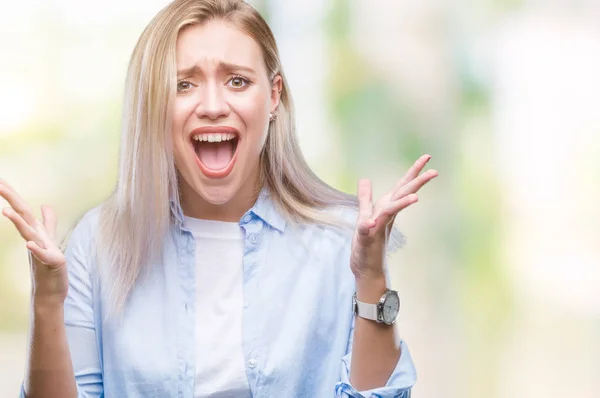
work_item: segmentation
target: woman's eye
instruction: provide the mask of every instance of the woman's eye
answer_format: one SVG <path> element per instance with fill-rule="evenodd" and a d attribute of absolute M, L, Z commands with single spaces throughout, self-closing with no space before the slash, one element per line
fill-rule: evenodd
<path fill-rule="evenodd" d="M 239 89 L 244 88 L 249 82 L 248 80 L 242 77 L 238 76 L 234 77 L 229 80 L 229 84 L 232 88 Z"/>
<path fill-rule="evenodd" d="M 184 80 L 177 82 L 177 90 L 180 92 L 189 91 L 187 90 L 191 89 L 192 85 L 189 81 Z"/>

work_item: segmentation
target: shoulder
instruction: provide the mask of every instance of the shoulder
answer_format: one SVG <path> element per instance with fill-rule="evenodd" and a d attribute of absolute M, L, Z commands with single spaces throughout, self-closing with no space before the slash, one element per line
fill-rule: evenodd
<path fill-rule="evenodd" d="M 83 213 L 83 215 L 77 219 L 75 221 L 67 234 L 68 241 L 75 240 L 79 240 L 83 238 L 91 239 L 97 229 L 99 221 L 100 216 L 101 206 L 99 205 Z"/>
<path fill-rule="evenodd" d="M 75 262 L 85 264 L 87 269 L 91 261 L 96 238 L 100 215 L 101 206 L 99 205 L 83 213 L 80 218 L 75 220 L 63 239 L 62 245 L 64 249 L 65 256 L 69 262 Z"/>
<path fill-rule="evenodd" d="M 330 207 L 320 213 L 320 219 L 310 223 L 304 224 L 299 227 L 304 243 L 310 246 L 312 250 L 321 250 L 329 252 L 338 252 L 341 250 L 349 250 L 351 243 L 358 215 L 358 211 L 351 208 L 339 206 Z"/>

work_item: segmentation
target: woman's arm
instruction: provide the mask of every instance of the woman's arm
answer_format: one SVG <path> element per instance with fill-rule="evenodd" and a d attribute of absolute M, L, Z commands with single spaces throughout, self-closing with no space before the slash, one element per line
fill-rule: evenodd
<path fill-rule="evenodd" d="M 383 196 L 373 206 L 371 181 L 367 179 L 360 180 L 358 189 L 359 214 L 352 244 L 350 266 L 356 279 L 357 300 L 373 304 L 377 303 L 386 289 L 386 268 L 385 261 L 389 237 L 393 234 L 393 224 L 396 216 L 400 211 L 417 202 L 418 198 L 416 192 L 428 182 L 437 176 L 437 171 L 433 170 L 420 174 L 431 157 L 423 154 L 397 183 L 393 189 Z M 384 386 L 393 372 L 401 354 L 400 342 L 396 340 L 394 327 L 380 324 L 357 316 L 355 322 L 353 349 L 350 379 L 355 388 L 362 390 Z"/>
<path fill-rule="evenodd" d="M 350 375 L 350 381 L 357 390 L 362 391 L 385 386 L 397 364 L 401 354 L 400 342 L 396 335 L 395 325 L 387 325 L 355 316 L 355 324 L 352 349 L 352 361 Z M 377 303 L 386 290 L 386 279 L 382 279 L 357 281 L 357 299 L 362 302 Z"/>
<path fill-rule="evenodd" d="M 30 330 L 27 366 L 25 374 L 24 389 L 27 398 L 73 398 L 77 397 L 77 390 L 64 322 L 64 310 L 63 305 L 55 305 L 39 302 L 34 298 L 32 302 L 32 316 Z"/>
<path fill-rule="evenodd" d="M 64 305 L 69 289 L 69 283 L 66 258 L 56 243 L 54 237 L 57 221 L 54 211 L 50 207 L 42 206 L 43 222 L 38 221 L 30 207 L 6 181 L 0 180 L 0 195 L 11 206 L 2 210 L 2 214 L 10 220 L 26 243 L 29 254 L 31 274 L 32 298 L 31 321 L 27 365 L 23 393 L 29 398 L 76 398 L 77 390 L 71 358 L 69 352 L 64 321 Z"/>
<path fill-rule="evenodd" d="M 91 231 L 92 217 L 85 215 L 73 230 L 64 254 L 68 273 L 68 290 L 65 299 L 57 303 L 40 300 L 34 295 L 32 299 L 32 305 L 28 361 L 21 398 L 52 397 L 68 398 L 73 397 L 101 397 L 103 393 L 103 380 L 94 319 L 94 312 L 92 278 L 90 274 Z"/>

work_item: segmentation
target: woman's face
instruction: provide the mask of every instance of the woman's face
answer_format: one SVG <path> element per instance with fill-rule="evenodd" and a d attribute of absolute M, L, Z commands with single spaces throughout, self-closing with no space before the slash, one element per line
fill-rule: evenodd
<path fill-rule="evenodd" d="M 228 23 L 221 21 L 212 21 L 205 24 L 187 27 L 179 34 L 176 51 L 178 76 L 177 93 L 174 108 L 172 131 L 175 164 L 182 178 L 180 182 L 184 202 L 192 202 L 212 207 L 229 203 L 238 196 L 245 196 L 256 189 L 260 154 L 266 140 L 270 114 L 278 105 L 281 79 L 278 75 L 273 83 L 269 80 L 260 47 L 252 38 Z"/>

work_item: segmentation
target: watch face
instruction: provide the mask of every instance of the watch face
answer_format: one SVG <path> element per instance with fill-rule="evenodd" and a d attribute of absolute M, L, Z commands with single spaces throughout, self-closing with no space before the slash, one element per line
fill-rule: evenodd
<path fill-rule="evenodd" d="M 395 292 L 390 292 L 387 296 L 383 304 L 382 313 L 384 322 L 389 324 L 394 322 L 398 314 L 399 310 L 399 295 Z"/>

